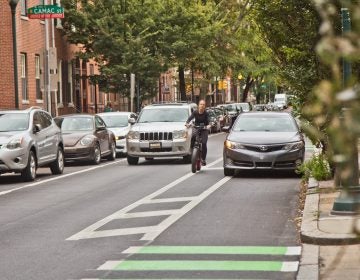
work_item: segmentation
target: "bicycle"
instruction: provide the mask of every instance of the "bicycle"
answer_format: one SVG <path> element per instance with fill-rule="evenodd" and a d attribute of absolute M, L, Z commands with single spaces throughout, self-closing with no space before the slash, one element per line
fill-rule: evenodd
<path fill-rule="evenodd" d="M 202 147 L 202 143 L 201 132 L 204 130 L 206 130 L 206 126 L 202 125 L 198 126 L 196 125 L 191 126 L 193 127 L 196 134 L 195 136 L 195 140 L 191 156 L 191 169 L 192 173 L 196 173 L 196 171 L 200 171 L 201 169 L 201 163 Z"/>

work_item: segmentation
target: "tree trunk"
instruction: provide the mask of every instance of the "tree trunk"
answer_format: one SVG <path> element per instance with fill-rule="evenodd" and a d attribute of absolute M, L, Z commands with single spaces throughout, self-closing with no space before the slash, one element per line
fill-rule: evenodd
<path fill-rule="evenodd" d="M 185 79 L 184 68 L 183 66 L 179 66 L 179 88 L 181 97 L 181 101 L 186 101 L 186 90 Z"/>
<path fill-rule="evenodd" d="M 247 102 L 248 94 L 251 87 L 254 81 L 254 78 L 253 80 L 249 74 L 246 79 L 246 83 L 245 88 L 243 92 L 242 98 L 242 102 Z"/>

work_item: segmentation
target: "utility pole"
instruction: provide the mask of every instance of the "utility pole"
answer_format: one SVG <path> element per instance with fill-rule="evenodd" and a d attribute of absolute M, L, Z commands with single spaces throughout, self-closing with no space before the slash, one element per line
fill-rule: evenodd
<path fill-rule="evenodd" d="M 335 184 L 342 187 L 339 197 L 335 199 L 331 213 L 334 214 L 343 214 L 353 215 L 358 214 L 360 209 L 360 197 L 359 174 L 358 151 L 357 143 L 359 139 L 354 135 L 350 137 L 350 143 L 347 144 L 351 146 L 351 155 L 347 152 L 345 162 L 337 163 L 335 175 Z M 351 22 L 349 10 L 346 8 L 341 8 L 342 32 L 343 35 L 351 31 Z M 347 59 L 343 58 L 342 62 L 343 70 L 343 89 L 345 89 L 351 77 L 351 64 Z M 343 107 L 340 118 L 340 122 L 344 123 L 345 119 L 347 116 L 349 109 Z M 348 173 L 351 169 L 351 174 L 346 174 L 343 179 L 342 173 L 346 167 Z"/>

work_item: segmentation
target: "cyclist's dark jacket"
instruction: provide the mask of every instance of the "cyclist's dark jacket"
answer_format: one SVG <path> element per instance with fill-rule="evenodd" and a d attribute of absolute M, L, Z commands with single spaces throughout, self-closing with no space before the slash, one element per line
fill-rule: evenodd
<path fill-rule="evenodd" d="M 209 120 L 209 115 L 207 111 L 205 110 L 203 114 L 201 114 L 197 111 L 199 110 L 194 110 L 187 120 L 186 123 L 188 123 L 193 119 L 195 118 L 195 125 L 200 126 L 198 125 L 202 125 L 206 126 L 209 125 L 210 121 Z"/>

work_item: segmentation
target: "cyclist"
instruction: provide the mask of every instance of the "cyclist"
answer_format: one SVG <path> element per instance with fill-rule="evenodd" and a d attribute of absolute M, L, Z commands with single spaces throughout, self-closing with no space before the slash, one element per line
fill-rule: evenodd
<path fill-rule="evenodd" d="M 208 133 L 208 129 L 210 129 L 211 128 L 209 115 L 207 111 L 206 112 L 206 107 L 205 100 L 201 99 L 203 100 L 200 100 L 198 106 L 198 110 L 193 111 L 192 113 L 187 120 L 185 126 L 190 128 L 190 124 L 189 124 L 191 120 L 195 119 L 195 125 L 198 126 L 205 126 L 203 127 L 207 129 L 203 129 L 199 132 L 201 133 L 202 145 L 201 163 L 204 167 L 206 164 L 207 147 Z M 194 130 L 192 134 L 191 144 L 191 148 L 193 148 L 195 142 L 195 138 L 197 131 Z"/>

